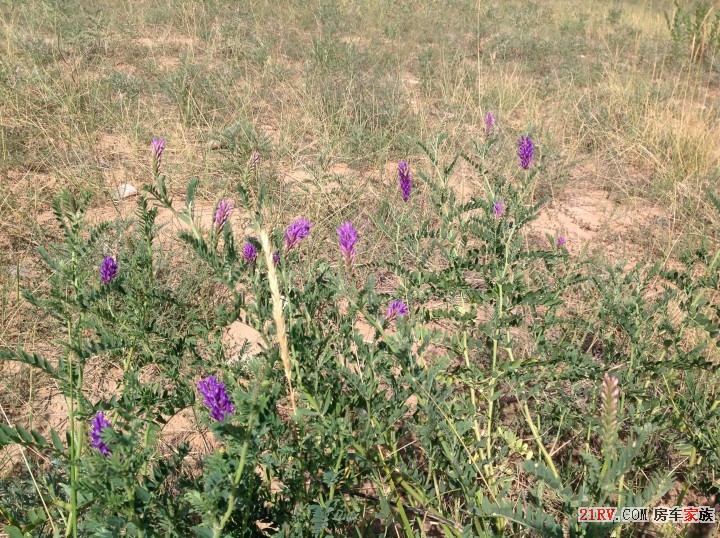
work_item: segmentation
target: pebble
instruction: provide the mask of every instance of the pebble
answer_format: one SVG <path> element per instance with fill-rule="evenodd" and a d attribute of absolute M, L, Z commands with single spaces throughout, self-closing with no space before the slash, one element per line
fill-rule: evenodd
<path fill-rule="evenodd" d="M 126 184 L 122 184 L 117 188 L 113 194 L 113 199 L 120 200 L 134 196 L 138 194 L 137 188 L 131 184 L 127 183 Z"/>

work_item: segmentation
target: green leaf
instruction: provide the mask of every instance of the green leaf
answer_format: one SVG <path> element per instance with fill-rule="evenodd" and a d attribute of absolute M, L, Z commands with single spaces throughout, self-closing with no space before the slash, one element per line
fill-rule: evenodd
<path fill-rule="evenodd" d="M 51 429 L 51 432 L 52 442 L 55 449 L 60 452 L 64 451 L 64 447 L 62 442 L 57 431 L 55 429 Z"/>
<path fill-rule="evenodd" d="M 53 366 L 46 360 L 35 354 L 30 354 L 18 347 L 15 351 L 5 350 L 0 350 L 0 359 L 21 362 L 38 368 L 44 371 L 55 379 L 59 379 L 57 372 Z"/>
<path fill-rule="evenodd" d="M 213 538 L 214 535 L 212 529 L 207 528 L 203 527 L 196 526 L 192 527 L 192 529 L 196 534 L 199 538 Z"/>
<path fill-rule="evenodd" d="M 4 531 L 8 536 L 8 538 L 27 538 L 30 536 L 25 534 L 21 531 L 21 530 L 14 526 L 4 527 Z"/>

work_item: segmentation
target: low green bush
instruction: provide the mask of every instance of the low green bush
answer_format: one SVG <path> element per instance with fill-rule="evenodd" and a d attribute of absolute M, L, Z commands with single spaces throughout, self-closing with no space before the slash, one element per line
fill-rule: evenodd
<path fill-rule="evenodd" d="M 626 268 L 568 256 L 564 237 L 535 238 L 527 229 L 543 204 L 533 202 L 535 179 L 544 166 L 529 137 L 519 140 L 520 167 L 512 178 L 496 175 L 487 157 L 497 140 L 490 124 L 486 141 L 472 154 L 441 160 L 442 137 L 421 146 L 429 161 L 428 173 L 400 165 L 401 188 L 377 227 L 397 240 L 397 249 L 370 260 L 363 230 L 337 221 L 338 243 L 318 259 L 308 259 L 303 250 L 321 224 L 298 220 L 284 230 L 268 230 L 264 193 L 238 187 L 237 199 L 252 218 L 257 235 L 241 239 L 233 230 L 233 203 L 223 198 L 208 231 L 195 215 L 196 180 L 189 185 L 183 209 L 172 204 L 161 167 L 162 143 L 154 141 L 155 184 L 142 195 L 133 221 L 92 226 L 84 218 L 88 198 L 64 193 L 53 205 L 65 242 L 42 251 L 50 290 L 26 298 L 56 321 L 63 352 L 54 360 L 16 349 L 0 349 L 2 359 L 26 363 L 51 378 L 68 403 L 66 431 L 33 432 L 18 425 L 0 424 L 0 446 L 20 444 L 30 457 L 1 479 L 0 510 L 10 536 L 174 537 L 443 535 L 450 536 L 606 536 L 619 525 L 578 524 L 577 506 L 647 506 L 658 501 L 679 477 L 685 488 L 713 494 L 720 466 L 719 404 L 714 346 L 718 336 L 718 254 L 697 249 L 670 271 L 659 264 Z M 198 462 L 187 444 L 168 443 L 163 429 L 174 416 L 189 410 L 213 433 L 206 455 Z M 157 207 L 169 209 L 185 226 L 171 271 L 158 243 Z M 231 355 L 221 339 L 226 327 L 239 320 L 257 330 L 264 338 L 260 351 Z M 450 179 L 461 158 L 471 165 L 486 186 L 484 194 L 459 201 Z M 122 371 L 112 397 L 100 400 L 89 388 L 87 366 L 99 363 Z M 420 199 L 431 209 L 418 225 L 410 225 Z M 393 274 L 392 289 L 376 287 L 374 274 Z M 103 251 L 108 237 L 119 238 L 120 252 Z"/>

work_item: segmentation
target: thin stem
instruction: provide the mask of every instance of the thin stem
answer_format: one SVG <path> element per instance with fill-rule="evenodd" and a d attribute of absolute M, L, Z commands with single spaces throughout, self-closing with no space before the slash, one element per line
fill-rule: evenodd
<path fill-rule="evenodd" d="M 544 457 L 555 478 L 560 482 L 560 477 L 550 455 L 547 451 L 540 436 L 537 428 L 532 419 L 526 402 L 522 402 L 522 411 L 527 423 L 530 428 L 539 450 Z"/>
<path fill-rule="evenodd" d="M 213 538 L 221 538 L 221 534 L 223 529 L 229 520 L 235 507 L 237 491 L 237 487 L 240 481 L 245 466 L 247 453 L 249 445 L 249 441 L 247 438 L 243 444 L 241 450 L 241 455 L 239 464 L 233 479 L 233 487 L 229 497 L 227 510 L 221 519 L 213 529 Z"/>
<path fill-rule="evenodd" d="M 480 441 L 482 436 L 480 431 L 479 422 L 477 417 L 478 411 L 476 398 L 475 391 L 475 387 L 471 385 L 471 401 L 473 408 L 473 413 L 476 418 L 474 422 L 474 429 L 476 438 L 478 442 Z M 463 331 L 462 337 L 463 337 L 462 343 L 463 345 L 463 353 L 467 369 L 470 370 L 470 365 L 467 342 L 467 331 Z"/>

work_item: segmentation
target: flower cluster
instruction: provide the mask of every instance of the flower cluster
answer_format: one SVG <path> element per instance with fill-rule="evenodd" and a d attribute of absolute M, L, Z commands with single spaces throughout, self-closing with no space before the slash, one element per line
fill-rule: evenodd
<path fill-rule="evenodd" d="M 288 251 L 298 244 L 299 241 L 309 236 L 310 231 L 314 224 L 303 218 L 298 218 L 297 220 L 290 224 L 286 231 L 285 238 L 285 246 Z"/>
<path fill-rule="evenodd" d="M 556 243 L 558 247 L 561 247 L 565 245 L 566 244 L 566 240 L 565 237 L 561 236 L 560 235 L 557 239 Z"/>
<path fill-rule="evenodd" d="M 520 164 L 523 169 L 528 169 L 532 162 L 534 154 L 534 146 L 532 141 L 529 136 L 522 136 L 518 141 L 518 152 L 517 154 L 520 160 Z"/>
<path fill-rule="evenodd" d="M 162 160 L 162 156 L 165 146 L 165 139 L 163 138 L 153 137 L 151 144 L 151 149 L 153 161 L 153 170 L 156 175 L 158 174 L 160 169 Z"/>
<path fill-rule="evenodd" d="M 395 320 L 396 318 L 401 317 L 408 315 L 409 311 L 408 306 L 402 301 L 396 300 L 389 305 L 385 319 L 389 321 Z"/>
<path fill-rule="evenodd" d="M 249 265 L 253 265 L 255 262 L 258 254 L 258 250 L 252 242 L 249 241 L 245 243 L 243 251 L 243 255 L 245 262 Z"/>
<path fill-rule="evenodd" d="M 98 412 L 91 422 L 90 438 L 91 438 L 90 446 L 98 450 L 102 455 L 107 457 L 111 455 L 111 451 L 107 443 L 102 440 L 102 433 L 106 428 L 111 428 L 111 424 L 105 417 L 103 412 Z"/>
<path fill-rule="evenodd" d="M 484 130 L 486 135 L 490 135 L 494 131 L 495 125 L 495 115 L 491 112 L 487 112 L 484 117 Z"/>
<path fill-rule="evenodd" d="M 100 270 L 100 272 L 102 283 L 106 285 L 117 276 L 118 270 L 118 265 L 116 261 L 113 257 L 106 257 L 103 261 Z"/>
<path fill-rule="evenodd" d="M 357 231 L 349 221 L 346 221 L 337 231 L 342 254 L 348 267 L 352 265 L 355 257 L 355 245 L 357 241 Z"/>
<path fill-rule="evenodd" d="M 235 413 L 235 409 L 228 394 L 226 392 L 224 383 L 215 376 L 210 376 L 198 383 L 198 388 L 200 393 L 204 399 L 204 405 L 210 409 L 210 416 L 217 421 L 221 421 Z"/>
<path fill-rule="evenodd" d="M 222 199 L 218 204 L 215 215 L 214 222 L 214 228 L 218 231 L 223 227 L 228 220 L 233 208 L 233 204 L 231 200 L 227 199 Z"/>
<path fill-rule="evenodd" d="M 493 213 L 496 219 L 497 218 L 501 218 L 504 213 L 504 205 L 503 200 L 499 200 L 493 203 Z"/>
<path fill-rule="evenodd" d="M 412 187 L 411 180 L 411 175 L 408 167 L 408 163 L 404 160 L 398 162 L 398 175 L 401 194 L 403 201 L 407 202 L 410 196 Z"/>

